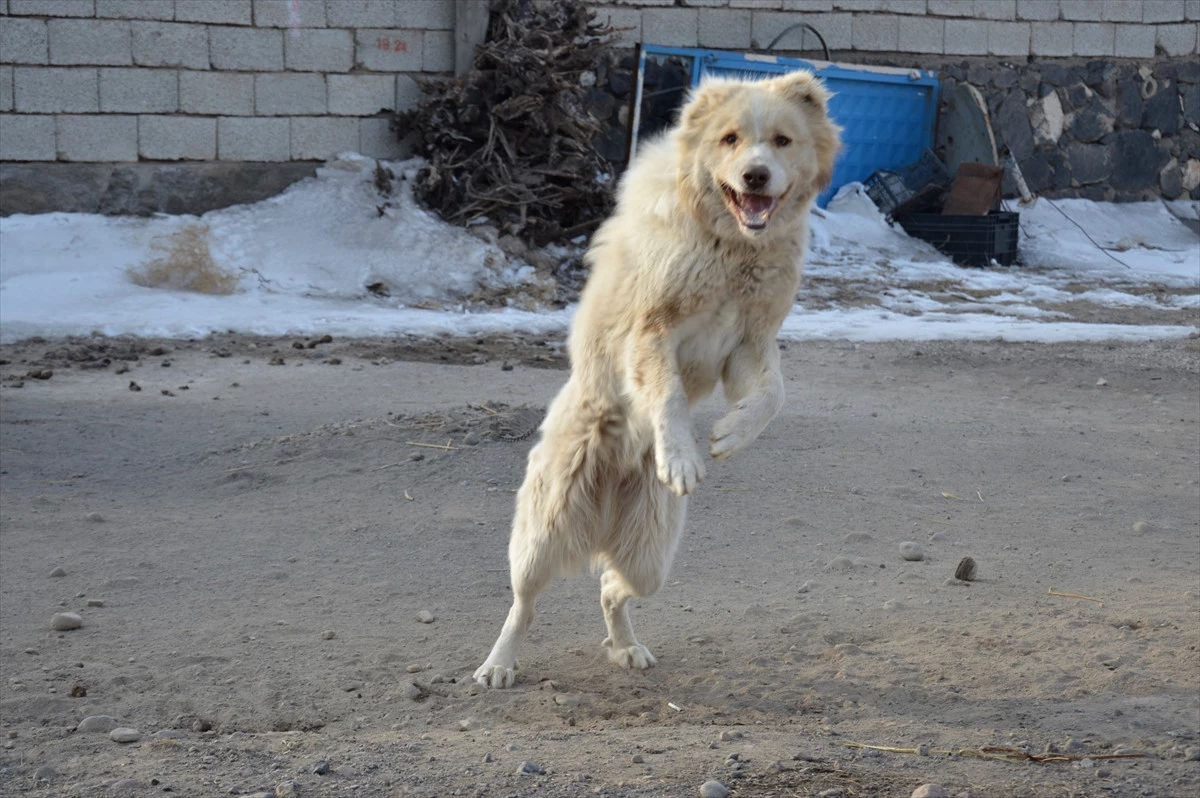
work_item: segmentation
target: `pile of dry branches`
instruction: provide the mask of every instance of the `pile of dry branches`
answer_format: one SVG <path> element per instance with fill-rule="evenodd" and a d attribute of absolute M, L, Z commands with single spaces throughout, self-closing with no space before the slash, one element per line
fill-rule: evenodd
<path fill-rule="evenodd" d="M 420 82 L 427 99 L 418 109 L 398 114 L 392 128 L 402 137 L 415 135 L 414 152 L 430 162 L 417 178 L 414 191 L 420 202 L 449 221 L 464 224 L 485 216 L 501 231 L 515 235 L 536 246 L 590 232 L 612 208 L 613 167 L 595 151 L 591 140 L 601 127 L 585 106 L 584 97 L 602 57 L 610 28 L 597 24 L 581 0 L 493 0 L 487 43 L 480 47 L 471 71 L 459 79 L 427 79 Z"/>

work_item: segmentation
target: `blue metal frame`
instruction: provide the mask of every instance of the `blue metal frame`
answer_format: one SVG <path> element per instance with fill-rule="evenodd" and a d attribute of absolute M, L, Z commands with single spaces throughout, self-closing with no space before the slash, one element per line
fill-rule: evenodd
<path fill-rule="evenodd" d="M 691 83 L 694 87 L 708 74 L 764 77 L 804 69 L 815 73 L 835 95 L 830 103 L 830 115 L 844 127 L 845 149 L 835 169 L 831 187 L 817 199 L 822 207 L 831 195 L 845 183 L 864 180 L 877 169 L 897 169 L 919 160 L 924 150 L 933 147 L 940 83 L 936 72 L 849 65 L 771 55 L 648 45 L 643 44 L 640 57 L 643 61 L 650 54 L 693 58 Z"/>

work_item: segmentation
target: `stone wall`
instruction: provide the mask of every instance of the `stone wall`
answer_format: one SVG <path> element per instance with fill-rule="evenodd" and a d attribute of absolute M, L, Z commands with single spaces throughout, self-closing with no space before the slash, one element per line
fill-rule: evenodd
<path fill-rule="evenodd" d="M 980 90 L 987 101 L 998 143 L 1016 156 L 1031 191 L 1053 198 L 1080 197 L 1098 200 L 1133 201 L 1158 197 L 1200 199 L 1200 63 L 1193 58 L 1140 63 L 1097 60 L 1081 63 L 1035 62 L 1021 65 L 951 64 L 940 67 L 944 86 L 966 81 Z"/>

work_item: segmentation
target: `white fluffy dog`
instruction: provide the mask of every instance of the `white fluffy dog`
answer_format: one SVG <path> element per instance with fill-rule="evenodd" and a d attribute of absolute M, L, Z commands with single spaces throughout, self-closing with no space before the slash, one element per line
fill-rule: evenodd
<path fill-rule="evenodd" d="M 629 599 L 650 595 L 660 589 L 675 554 L 685 516 L 687 497 L 704 477 L 705 464 L 693 435 L 690 407 L 721 382 L 732 409 L 713 426 L 708 449 L 715 460 L 730 457 L 752 442 L 781 408 L 784 392 L 775 337 L 797 291 L 807 235 L 807 217 L 816 194 L 830 182 L 841 130 L 827 117 L 828 92 L 811 73 L 800 71 L 761 81 L 709 78 L 690 96 L 674 129 L 642 150 L 622 179 L 617 210 L 596 233 L 587 258 L 592 269 L 567 342 L 573 368 L 569 379 L 550 407 L 517 498 L 509 554 L 514 602 L 492 651 L 473 676 L 481 684 L 501 688 L 513 685 L 520 643 L 534 616 L 534 599 L 555 576 L 591 564 L 601 572 L 601 602 L 608 630 L 608 656 L 622 668 L 649 668 L 657 661 L 634 636 L 627 609 Z"/>

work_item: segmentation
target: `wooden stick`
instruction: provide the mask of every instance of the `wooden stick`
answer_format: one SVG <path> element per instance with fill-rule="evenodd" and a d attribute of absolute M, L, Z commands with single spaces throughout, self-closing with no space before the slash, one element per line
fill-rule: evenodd
<path fill-rule="evenodd" d="M 1102 599 L 1081 595 L 1076 593 L 1056 591 L 1053 587 L 1050 587 L 1048 591 L 1048 595 L 1055 596 L 1072 598 L 1091 601 L 1098 603 L 1103 608 L 1103 601 Z"/>
<path fill-rule="evenodd" d="M 448 451 L 451 450 L 455 450 L 460 447 L 453 447 L 448 443 L 444 445 L 436 444 L 429 444 L 417 442 L 406 441 L 406 445 L 427 448 L 431 448 Z"/>

